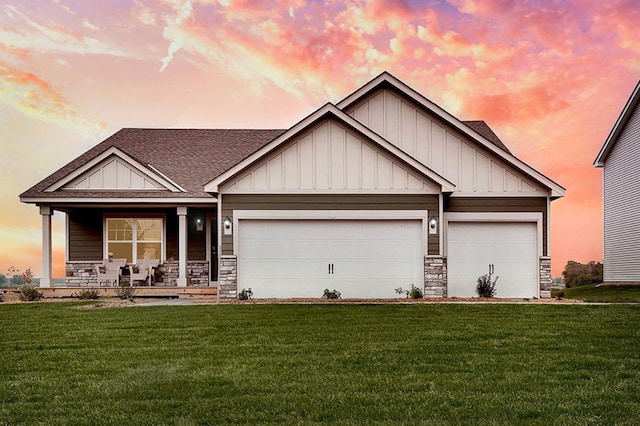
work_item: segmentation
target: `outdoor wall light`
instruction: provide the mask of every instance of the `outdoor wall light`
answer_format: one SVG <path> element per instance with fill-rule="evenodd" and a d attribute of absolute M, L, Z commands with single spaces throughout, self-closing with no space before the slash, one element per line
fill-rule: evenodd
<path fill-rule="evenodd" d="M 203 224 L 202 219 L 198 218 L 196 220 L 196 231 L 203 231 Z"/>
<path fill-rule="evenodd" d="M 429 219 L 428 223 L 429 225 L 429 234 L 435 235 L 436 233 L 437 235 L 438 226 L 438 222 L 436 217 L 435 216 L 431 216 Z"/>
<path fill-rule="evenodd" d="M 230 218 L 228 217 L 230 216 L 226 216 L 224 219 L 223 223 L 224 229 L 224 234 L 228 235 L 231 234 L 232 230 L 232 223 Z"/>

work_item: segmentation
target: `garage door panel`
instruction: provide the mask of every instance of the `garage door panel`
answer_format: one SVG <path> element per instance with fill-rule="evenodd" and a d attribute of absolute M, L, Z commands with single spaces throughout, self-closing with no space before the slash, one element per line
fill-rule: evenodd
<path fill-rule="evenodd" d="M 423 281 L 423 255 L 422 220 L 252 220 L 240 220 L 238 227 L 238 289 L 251 287 L 256 297 L 320 297 L 325 288 L 336 289 L 341 292 L 344 298 L 397 297 L 395 290 L 398 286 L 409 288 L 412 284 L 421 285 Z M 330 271 L 329 264 L 334 267 Z"/>
<path fill-rule="evenodd" d="M 449 222 L 447 239 L 448 275 L 448 295 L 455 297 L 477 297 L 475 290 L 478 277 L 489 272 L 489 264 L 494 265 L 495 276 L 499 277 L 496 287 L 497 297 L 510 298 L 537 297 L 538 293 L 537 228 L 535 223 L 492 223 L 470 222 Z"/>
<path fill-rule="evenodd" d="M 272 239 L 274 240 L 250 240 L 244 241 L 243 256 L 246 259 L 267 259 L 280 258 L 279 253 L 287 252 L 289 258 L 299 259 L 324 257 L 328 249 L 326 245 L 313 241 L 291 241 Z"/>
<path fill-rule="evenodd" d="M 286 271 L 286 279 L 298 279 L 307 277 L 312 278 L 323 278 L 327 273 L 327 263 L 316 259 L 299 259 L 295 262 L 291 262 L 281 259 L 269 259 L 259 262 L 253 262 L 251 261 L 245 262 L 243 273 L 248 277 L 260 277 L 263 279 L 279 279 L 284 276 L 283 271 Z"/>

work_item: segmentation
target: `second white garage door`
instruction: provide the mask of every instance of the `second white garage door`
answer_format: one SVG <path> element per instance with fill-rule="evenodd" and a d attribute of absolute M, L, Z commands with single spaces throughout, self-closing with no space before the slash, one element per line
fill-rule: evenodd
<path fill-rule="evenodd" d="M 489 264 L 494 264 L 495 276 L 499 276 L 496 287 L 497 292 L 496 297 L 505 298 L 527 298 L 538 297 L 538 266 L 537 243 L 537 228 L 535 223 L 448 222 L 447 243 L 448 297 L 478 297 L 475 290 L 478 277 L 489 272 Z"/>
<path fill-rule="evenodd" d="M 321 297 L 325 288 L 335 289 L 342 293 L 342 298 L 387 298 L 398 297 L 394 289 L 398 287 L 410 288 L 412 284 L 423 287 L 423 256 L 422 220 L 240 220 L 238 227 L 238 289 L 251 288 L 255 298 L 280 298 Z"/>

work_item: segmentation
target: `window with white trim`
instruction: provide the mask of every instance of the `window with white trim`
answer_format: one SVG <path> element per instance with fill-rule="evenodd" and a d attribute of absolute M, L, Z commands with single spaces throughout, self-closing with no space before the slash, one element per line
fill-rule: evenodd
<path fill-rule="evenodd" d="M 126 258 L 128 263 L 133 263 L 138 259 L 158 259 L 162 260 L 162 253 L 164 252 L 163 229 L 163 220 L 160 218 L 106 218 L 106 243 L 107 253 L 114 258 Z"/>

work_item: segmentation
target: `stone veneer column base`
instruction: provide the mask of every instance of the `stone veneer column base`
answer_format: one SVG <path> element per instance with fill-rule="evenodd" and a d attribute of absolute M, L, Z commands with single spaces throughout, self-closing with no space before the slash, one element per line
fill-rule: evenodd
<path fill-rule="evenodd" d="M 66 262 L 66 270 L 65 285 L 71 287 L 93 287 L 98 286 L 96 266 L 102 262 Z"/>
<path fill-rule="evenodd" d="M 203 261 L 187 261 L 187 278 L 188 286 L 209 286 L 209 262 L 205 260 Z"/>
<path fill-rule="evenodd" d="M 438 256 L 424 256 L 424 296 L 432 298 L 443 298 L 447 297 L 447 271 L 446 258 Z"/>
<path fill-rule="evenodd" d="M 234 255 L 223 255 L 220 259 L 220 267 L 218 285 L 218 297 L 224 299 L 237 298 L 237 257 Z"/>
<path fill-rule="evenodd" d="M 546 256 L 542 256 L 539 260 L 539 272 L 540 294 L 540 298 L 550 298 L 551 296 L 552 277 L 551 274 L 551 258 Z"/>

